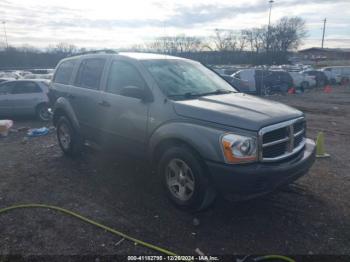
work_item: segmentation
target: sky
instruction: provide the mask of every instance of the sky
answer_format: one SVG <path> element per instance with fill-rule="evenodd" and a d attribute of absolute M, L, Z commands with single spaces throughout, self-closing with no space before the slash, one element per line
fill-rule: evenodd
<path fill-rule="evenodd" d="M 5 41 L 4 25 L 6 26 L 8 45 L 19 46 L 27 45 L 42 48 L 62 42 L 73 44 L 79 47 L 96 48 L 126 48 L 136 44 L 144 44 L 159 36 L 193 35 L 202 37 L 211 36 L 215 29 L 229 29 L 238 31 L 242 29 L 262 26 L 268 23 L 269 4 L 267 0 L 175 0 L 92 0 L 0 0 L 0 21 L 6 21 L 0 25 L 0 45 L 4 45 Z M 272 7 L 271 24 L 284 16 L 299 16 L 305 19 L 308 35 L 301 48 L 321 45 L 323 19 L 327 18 L 325 38 L 325 47 L 350 48 L 350 0 L 275 0 Z"/>

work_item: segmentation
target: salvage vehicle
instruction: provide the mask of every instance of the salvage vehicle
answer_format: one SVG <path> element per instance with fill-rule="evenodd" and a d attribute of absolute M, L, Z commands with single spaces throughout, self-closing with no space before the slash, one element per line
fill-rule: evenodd
<path fill-rule="evenodd" d="M 7 81 L 0 83 L 0 115 L 3 116 L 33 115 L 36 115 L 39 120 L 46 121 L 50 120 L 50 114 L 48 110 L 49 102 L 48 93 L 49 91 L 47 82 L 43 81 L 35 80 L 16 80 L 12 81 Z"/>
<path fill-rule="evenodd" d="M 335 79 L 333 80 L 338 84 L 345 82 L 350 80 L 350 66 L 334 66 L 330 67 L 327 67 L 320 69 L 327 74 L 327 73 L 330 75 L 331 79 Z"/>
<path fill-rule="evenodd" d="M 316 81 L 314 76 L 311 76 L 297 72 L 288 72 L 292 78 L 293 79 L 293 83 L 296 88 L 301 88 L 299 89 L 303 90 L 307 89 L 316 85 Z"/>
<path fill-rule="evenodd" d="M 77 156 L 82 150 L 85 141 L 129 154 L 135 158 L 145 158 L 152 164 L 163 183 L 166 194 L 176 206 L 191 210 L 198 210 L 208 207 L 214 200 L 218 193 L 235 200 L 249 199 L 269 193 L 284 185 L 292 182 L 306 173 L 315 160 L 315 143 L 306 137 L 306 124 L 304 114 L 300 111 L 283 104 L 266 100 L 239 92 L 217 74 L 201 64 L 187 59 L 164 55 L 103 51 L 63 59 L 57 66 L 51 85 L 56 100 L 53 110 L 53 122 L 56 127 L 58 143 L 65 155 Z M 144 175 L 154 175 L 148 172 Z"/>
<path fill-rule="evenodd" d="M 301 73 L 308 76 L 314 76 L 316 81 L 316 86 L 318 87 L 322 87 L 327 84 L 328 84 L 328 79 L 325 73 L 319 70 L 304 70 L 306 71 L 302 71 Z"/>
<path fill-rule="evenodd" d="M 263 94 L 268 95 L 275 93 L 285 93 L 287 92 L 289 88 L 293 87 L 293 80 L 289 73 L 288 72 L 281 70 L 269 70 L 265 77 L 263 79 Z"/>
<path fill-rule="evenodd" d="M 249 69 L 244 69 L 239 71 L 232 75 L 234 77 L 240 79 L 245 82 L 245 84 L 249 86 L 244 90 L 248 90 L 247 94 L 248 93 L 252 94 L 265 95 L 270 95 L 274 93 L 286 93 L 289 88 L 293 86 L 293 81 L 291 77 L 287 72 L 280 70 L 275 70 L 259 69 L 251 68 Z"/>

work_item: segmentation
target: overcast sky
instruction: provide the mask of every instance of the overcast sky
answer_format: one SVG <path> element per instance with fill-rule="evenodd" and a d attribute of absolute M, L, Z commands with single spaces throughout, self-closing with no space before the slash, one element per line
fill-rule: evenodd
<path fill-rule="evenodd" d="M 118 48 L 146 42 L 157 36 L 174 36 L 180 34 L 202 36 L 212 35 L 215 28 L 237 30 L 265 25 L 268 21 L 268 7 L 267 0 L 175 0 L 124 0 L 120 1 L 94 0 L 0 0 L 0 21 L 6 21 L 8 41 L 10 45 L 20 46 L 26 44 L 38 47 L 43 47 L 60 42 L 64 42 L 74 44 L 80 47 L 95 47 Z M 321 42 L 323 19 L 327 18 L 325 47 L 345 47 L 350 48 L 350 0 L 275 0 L 272 10 L 271 22 L 273 22 L 284 16 L 300 16 L 305 19 L 309 35 L 303 47 L 319 46 Z M 0 44 L 5 42 L 4 31 L 1 27 L 0 36 Z"/>

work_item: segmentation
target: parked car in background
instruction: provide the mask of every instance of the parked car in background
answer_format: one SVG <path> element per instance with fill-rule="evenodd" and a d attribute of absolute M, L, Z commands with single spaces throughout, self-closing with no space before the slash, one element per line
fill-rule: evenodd
<path fill-rule="evenodd" d="M 228 82 L 235 88 L 239 90 L 241 92 L 246 93 L 250 93 L 255 94 L 255 92 L 249 90 L 249 85 L 247 81 L 234 77 L 234 73 L 233 75 L 219 75 L 223 78 Z"/>
<path fill-rule="evenodd" d="M 312 87 L 316 85 L 316 81 L 314 76 L 311 76 L 307 75 L 297 72 L 288 72 L 292 78 L 294 87 L 299 88 L 302 90 L 304 90 Z"/>
<path fill-rule="evenodd" d="M 49 99 L 48 95 L 49 91 L 47 82 L 36 80 L 16 80 L 14 81 L 8 81 L 0 83 L 0 116 L 25 115 L 35 115 L 41 120 L 46 121 L 50 119 L 50 115 L 48 110 L 49 104 Z"/>
<path fill-rule="evenodd" d="M 14 72 L 0 72 L 0 78 L 3 79 L 20 79 L 21 77 L 20 75 Z"/>
<path fill-rule="evenodd" d="M 305 174 L 315 161 L 315 143 L 306 137 L 305 117 L 301 111 L 279 103 L 266 100 L 238 92 L 229 84 L 215 73 L 196 61 L 170 56 L 141 53 L 105 53 L 101 54 L 89 54 L 66 58 L 57 65 L 51 87 L 57 98 L 54 108 L 53 122 L 56 127 L 59 146 L 65 154 L 70 156 L 79 154 L 86 139 L 102 147 L 111 147 L 119 152 L 148 160 L 153 166 L 164 187 L 166 194 L 175 205 L 192 211 L 206 208 L 213 202 L 217 193 L 233 195 L 241 200 L 260 196 L 271 192 L 285 184 L 290 183 Z"/>
<path fill-rule="evenodd" d="M 340 84 L 342 79 L 341 75 L 336 74 L 333 72 L 321 69 L 322 72 L 324 72 L 327 78 L 328 82 L 329 83 L 334 85 L 335 84 Z"/>
<path fill-rule="evenodd" d="M 279 93 L 279 92 L 283 93 L 287 92 L 289 88 L 293 86 L 293 81 L 291 77 L 287 72 L 280 70 L 274 70 L 274 71 L 263 69 L 258 69 L 253 68 L 249 69 L 244 69 L 237 72 L 232 75 L 236 78 L 243 80 L 248 86 L 249 93 L 254 93 L 260 95 L 266 95 L 274 93 Z"/>
<path fill-rule="evenodd" d="M 3 77 L 5 78 L 1 77 L 0 78 L 0 83 L 8 81 L 10 81 L 17 80 L 14 78 L 9 78 Z"/>
<path fill-rule="evenodd" d="M 52 78 L 52 74 L 28 74 L 24 76 L 23 75 L 23 79 L 42 79 L 51 80 Z"/>
<path fill-rule="evenodd" d="M 333 67 L 328 67 L 322 68 L 322 72 L 323 71 L 328 74 L 337 81 L 337 77 L 340 78 L 339 84 L 340 83 L 344 81 L 349 81 L 350 79 L 350 66 L 331 66 Z"/>
<path fill-rule="evenodd" d="M 316 86 L 321 87 L 322 87 L 327 84 L 328 84 L 328 79 L 325 73 L 319 70 L 305 70 L 307 71 L 302 71 L 302 74 L 315 77 L 316 82 Z"/>
<path fill-rule="evenodd" d="M 259 83 L 257 83 L 257 81 L 259 82 L 259 80 L 256 79 L 256 69 L 252 68 L 248 69 L 244 69 L 240 70 L 233 74 L 232 75 L 235 79 L 239 79 L 244 82 L 247 87 L 246 90 L 249 92 L 247 93 L 259 94 L 259 92 L 257 86 L 259 86 Z"/>
<path fill-rule="evenodd" d="M 293 80 L 289 73 L 288 72 L 281 70 L 270 70 L 266 76 L 264 78 L 264 94 L 281 93 L 285 93 L 287 92 L 289 88 L 293 87 Z"/>

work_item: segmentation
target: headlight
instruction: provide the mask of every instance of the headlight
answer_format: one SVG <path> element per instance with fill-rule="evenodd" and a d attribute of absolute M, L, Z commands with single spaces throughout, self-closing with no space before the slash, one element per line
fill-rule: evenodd
<path fill-rule="evenodd" d="M 227 134 L 222 137 L 221 141 L 224 155 L 226 162 L 232 164 L 252 162 L 257 160 L 257 147 L 256 138 L 232 134 Z"/>

